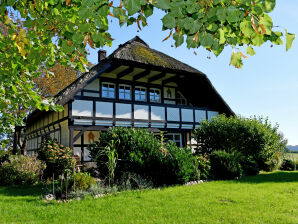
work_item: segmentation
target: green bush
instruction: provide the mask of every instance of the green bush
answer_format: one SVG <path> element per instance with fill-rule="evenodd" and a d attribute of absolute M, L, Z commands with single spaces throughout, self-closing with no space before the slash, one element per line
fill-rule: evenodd
<path fill-rule="evenodd" d="M 243 171 L 243 174 L 249 176 L 258 175 L 260 171 L 260 170 L 257 163 L 251 158 L 248 157 L 248 158 L 244 156 L 240 156 L 239 161 Z"/>
<path fill-rule="evenodd" d="M 196 140 L 198 144 L 196 151 L 197 154 L 208 155 L 214 151 L 220 149 L 229 152 L 240 152 L 243 156 L 251 158 L 255 161 L 261 170 L 270 169 L 276 164 L 276 155 L 281 155 L 284 151 L 287 143 L 282 134 L 278 132 L 278 126 L 273 126 L 267 119 L 259 118 L 246 118 L 234 116 L 230 117 L 226 117 L 225 115 L 220 115 L 220 116 L 209 121 L 203 121 L 200 126 L 194 131 Z"/>
<path fill-rule="evenodd" d="M 46 163 L 47 167 L 44 173 L 45 178 L 47 178 L 54 176 L 56 179 L 60 175 L 67 170 L 74 170 L 75 164 L 76 162 L 72 154 L 72 150 L 68 147 L 63 147 L 63 145 L 57 143 L 57 141 L 49 138 L 45 138 L 42 142 L 40 147 L 37 151 L 38 155 L 38 158 Z"/>
<path fill-rule="evenodd" d="M 95 185 L 96 185 L 96 183 L 93 177 L 88 173 L 84 173 L 78 172 L 79 173 L 74 173 L 72 180 L 72 185 L 73 189 L 78 190 L 86 190 L 90 188 Z"/>
<path fill-rule="evenodd" d="M 3 185 L 9 185 L 13 184 L 15 185 L 30 184 L 34 184 L 38 182 L 40 180 L 44 170 L 46 166 L 43 162 L 39 160 L 35 157 L 24 156 L 22 155 L 10 155 L 8 161 L 3 162 L 1 167 L 0 168 L 0 184 Z"/>
<path fill-rule="evenodd" d="M 112 148 L 115 147 L 117 156 L 117 164 L 114 173 L 115 180 L 119 180 L 124 173 L 134 173 L 150 179 L 157 185 L 170 184 L 175 184 L 180 183 L 197 178 L 198 177 L 195 157 L 191 153 L 190 149 L 181 149 L 173 144 L 168 144 L 164 146 L 153 134 L 144 129 L 125 128 L 119 127 L 109 128 L 108 132 L 102 132 L 100 135 L 100 139 L 93 144 L 89 146 L 91 158 L 96 161 L 98 170 L 101 178 L 107 177 L 109 173 L 109 170 L 107 165 L 109 161 L 108 156 L 105 152 L 107 147 L 111 147 L 111 142 L 115 143 Z"/>
<path fill-rule="evenodd" d="M 240 178 L 242 175 L 242 169 L 240 164 L 238 161 L 238 157 L 234 152 L 230 153 L 223 151 L 213 151 L 210 155 L 211 170 L 210 173 L 214 179 L 226 180 Z"/>
<path fill-rule="evenodd" d="M 296 168 L 296 163 L 293 161 L 288 159 L 284 159 L 282 162 L 280 169 L 280 170 L 289 171 L 295 171 L 297 167 Z"/>

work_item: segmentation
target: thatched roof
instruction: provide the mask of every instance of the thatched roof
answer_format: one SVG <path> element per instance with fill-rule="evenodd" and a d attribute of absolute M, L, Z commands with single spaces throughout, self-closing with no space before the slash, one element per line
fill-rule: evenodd
<path fill-rule="evenodd" d="M 184 74 L 186 79 L 190 85 L 198 84 L 202 85 L 206 91 L 208 91 L 215 104 L 221 109 L 220 111 L 229 115 L 233 115 L 234 113 L 213 86 L 205 74 L 196 69 L 165 54 L 149 47 L 150 46 L 137 36 L 136 37 L 119 46 L 113 53 L 96 65 L 91 68 L 90 71 L 85 73 L 55 96 L 55 103 L 63 105 L 72 100 L 77 92 L 81 90 L 90 82 L 112 66 L 124 64 L 132 65 L 133 64 L 137 67 L 142 67 L 151 68 L 155 70 L 161 70 L 173 73 L 177 73 Z M 30 117 L 37 112 L 33 112 L 28 118 L 30 121 Z"/>

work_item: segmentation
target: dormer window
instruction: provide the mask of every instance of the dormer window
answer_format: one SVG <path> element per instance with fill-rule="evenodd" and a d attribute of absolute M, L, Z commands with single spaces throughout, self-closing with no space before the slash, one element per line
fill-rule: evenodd
<path fill-rule="evenodd" d="M 178 101 L 176 101 L 178 105 L 187 105 L 187 100 L 186 99 L 180 91 L 178 91 L 177 94 L 177 99 L 176 100 Z"/>
<path fill-rule="evenodd" d="M 102 85 L 102 97 L 105 98 L 115 98 L 115 84 L 113 83 L 103 82 Z"/>
<path fill-rule="evenodd" d="M 135 100 L 138 101 L 146 101 L 147 97 L 146 98 L 147 92 L 145 87 L 136 86 L 135 89 Z"/>
<path fill-rule="evenodd" d="M 131 100 L 131 86 L 123 84 L 119 84 L 119 99 L 130 100 Z"/>
<path fill-rule="evenodd" d="M 161 101 L 161 90 L 159 89 L 154 88 L 150 88 L 149 97 L 150 95 L 150 102 L 160 103 Z"/>

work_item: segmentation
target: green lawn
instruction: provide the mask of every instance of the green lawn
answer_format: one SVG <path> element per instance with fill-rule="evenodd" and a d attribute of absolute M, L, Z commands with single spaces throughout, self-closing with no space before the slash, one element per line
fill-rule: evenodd
<path fill-rule="evenodd" d="M 67 203 L 47 203 L 40 199 L 41 187 L 0 187 L 0 223 L 121 223 L 224 223 L 239 223 L 243 224 L 250 223 L 272 223 L 276 224 L 289 223 L 298 224 L 298 172 L 275 172 L 273 173 L 266 173 L 253 177 L 246 177 L 238 181 L 215 181 L 193 186 L 181 186 L 142 191 L 133 191 L 121 193 L 96 199 L 91 198 Z"/>

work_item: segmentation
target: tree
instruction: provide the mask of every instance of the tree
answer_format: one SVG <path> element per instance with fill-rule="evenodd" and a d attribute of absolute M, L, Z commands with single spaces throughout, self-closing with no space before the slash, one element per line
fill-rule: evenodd
<path fill-rule="evenodd" d="M 246 52 L 250 55 L 254 54 L 253 46 L 260 46 L 269 40 L 274 44 L 282 44 L 282 32 L 273 30 L 273 23 L 268 13 L 274 9 L 276 0 L 184 0 L 120 0 L 119 5 L 107 0 L 5 0 L 0 2 L 0 72 L 1 76 L 0 83 L 0 133 L 13 131 L 13 127 L 23 125 L 23 119 L 26 114 L 22 112 L 17 118 L 11 114 L 16 111 L 21 103 L 27 108 L 36 108 L 42 110 L 58 110 L 62 108 L 54 104 L 51 98 L 43 99 L 38 91 L 34 89 L 34 79 L 40 76 L 43 70 L 58 64 L 70 66 L 83 71 L 87 69 L 86 49 L 87 44 L 92 48 L 112 45 L 112 39 L 109 33 L 108 17 L 118 18 L 120 26 L 125 24 L 130 25 L 136 23 L 139 28 L 147 25 L 147 18 L 153 14 L 154 8 L 163 10 L 166 14 L 162 20 L 164 30 L 170 30 L 170 35 L 164 39 L 173 38 L 177 47 L 186 41 L 188 49 L 202 47 L 218 56 L 227 45 L 234 48 L 231 59 L 231 64 L 239 68 L 243 66 L 242 57 L 247 57 L 238 48 L 242 46 L 248 46 Z M 285 30 L 286 42 L 286 50 L 290 48 L 295 36 Z"/>

